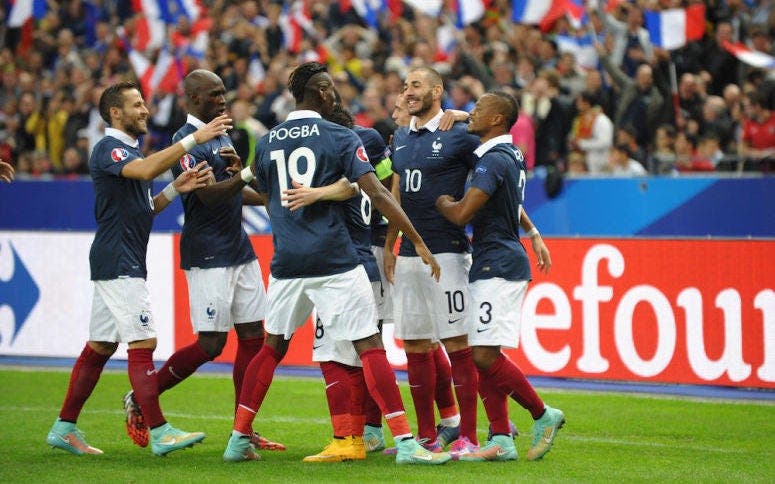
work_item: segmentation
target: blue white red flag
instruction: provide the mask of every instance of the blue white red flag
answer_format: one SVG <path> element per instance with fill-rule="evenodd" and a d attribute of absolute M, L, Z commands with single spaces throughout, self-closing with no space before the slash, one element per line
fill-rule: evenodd
<path fill-rule="evenodd" d="M 695 4 L 683 9 L 670 9 L 659 11 L 644 11 L 645 22 L 652 44 L 658 47 L 669 50 L 677 49 L 684 46 L 689 42 L 702 39 L 705 28 L 705 6 L 701 4 Z"/>
<path fill-rule="evenodd" d="M 752 49 L 740 42 L 734 43 L 725 41 L 723 47 L 741 61 L 756 68 L 767 69 L 775 69 L 775 57 L 763 52 Z"/>
<path fill-rule="evenodd" d="M 22 27 L 29 19 L 34 18 L 38 20 L 43 18 L 47 12 L 48 8 L 46 0 L 15 0 L 10 6 L 8 13 L 7 22 L 8 27 L 13 28 Z"/>

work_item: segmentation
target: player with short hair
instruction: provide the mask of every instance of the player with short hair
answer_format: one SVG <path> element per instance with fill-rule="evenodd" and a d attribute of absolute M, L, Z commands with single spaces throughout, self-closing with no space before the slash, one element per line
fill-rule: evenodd
<path fill-rule="evenodd" d="M 205 436 L 202 432 L 185 432 L 172 427 L 165 419 L 159 405 L 157 376 L 153 361 L 153 352 L 156 346 L 156 333 L 150 307 L 150 299 L 146 282 L 146 251 L 154 215 L 164 209 L 179 194 L 203 187 L 212 177 L 211 169 L 202 162 L 183 172 L 160 193 L 155 196 L 151 195 L 151 181 L 174 165 L 187 152 L 229 129 L 231 120 L 225 115 L 221 115 L 166 149 L 145 157 L 140 150 L 138 137 L 147 133 L 148 109 L 138 88 L 134 83 L 122 82 L 106 88 L 99 100 L 99 111 L 107 126 L 104 136 L 95 146 L 90 157 L 90 173 L 94 184 L 97 230 L 89 255 L 94 291 L 88 341 L 72 370 L 68 391 L 61 410 L 47 437 L 47 444 L 76 454 L 101 454 L 102 450 L 89 446 L 75 424 L 83 406 L 99 380 L 103 367 L 116 350 L 119 342 L 128 343 L 128 374 L 137 402 L 143 409 L 146 423 L 150 430 L 151 449 L 154 454 L 161 455 L 193 445 L 203 440 Z"/>
<path fill-rule="evenodd" d="M 9 183 L 13 182 L 15 171 L 13 165 L 4 161 L 0 158 L 0 180 Z"/>
<path fill-rule="evenodd" d="M 318 203 L 291 213 L 283 196 L 293 180 L 307 186 L 326 186 L 344 177 L 359 184 L 375 206 L 403 231 L 406 238 L 412 241 L 420 258 L 430 266 L 432 277 L 439 277 L 439 265 L 404 213 L 376 178 L 360 140 L 351 130 L 322 119 L 320 115 L 328 115 L 334 106 L 334 83 L 325 66 L 316 62 L 308 62 L 297 67 L 290 76 L 289 88 L 296 102 L 296 110 L 290 113 L 287 120 L 271 130 L 260 140 L 253 170 L 241 172 L 239 180 L 226 186 L 250 181 L 250 174 L 254 171 L 260 193 L 265 197 L 272 222 L 274 249 L 268 293 L 269 302 L 265 327 L 267 338 L 264 346 L 248 367 L 232 434 L 224 454 L 225 461 L 255 460 L 257 456 L 248 444 L 250 427 L 271 383 L 275 368 L 286 352 L 291 338 L 297 328 L 304 324 L 313 307 L 317 309 L 325 328 L 335 340 L 351 340 L 362 362 L 369 391 L 381 407 L 398 446 L 397 464 L 441 464 L 451 459 L 447 453 L 434 454 L 427 451 L 413 438 L 392 368 L 387 360 L 376 322 L 376 306 L 365 270 L 357 262 L 357 257 L 345 225 L 342 205 L 338 203 Z"/>
<path fill-rule="evenodd" d="M 486 446 L 475 452 L 459 455 L 460 461 L 517 460 L 517 452 L 510 434 L 508 415 L 508 396 L 512 398 L 529 411 L 534 419 L 533 440 L 527 455 L 528 460 L 539 460 L 550 450 L 557 432 L 565 424 L 564 412 L 545 405 L 518 367 L 501 352 L 501 347 L 515 348 L 518 343 L 522 304 L 531 275 L 529 260 L 519 238 L 519 224 L 531 237 L 541 270 L 548 271 L 551 266 L 551 259 L 538 231 L 522 208 L 527 171 L 521 151 L 513 145 L 509 130 L 517 120 L 519 109 L 516 100 L 508 93 L 497 91 L 488 93 L 480 98 L 471 114 L 468 131 L 479 136 L 482 144 L 474 151 L 479 159 L 471 179 L 470 185 L 463 198 L 444 194 L 437 198 L 436 207 L 449 221 L 461 226 L 470 222 L 473 226 L 473 263 L 470 273 L 470 291 L 478 314 L 476 327 L 470 337 L 474 360 L 479 372 L 479 391 L 491 425 L 492 435 Z"/>
<path fill-rule="evenodd" d="M 410 70 L 406 78 L 404 96 L 411 119 L 409 126 L 395 131 L 393 142 L 393 193 L 442 266 L 442 276 L 438 284 L 427 277 L 412 246 L 403 239 L 397 261 L 392 251 L 398 232 L 389 228 L 384 251 L 384 265 L 387 278 L 394 283 L 393 292 L 395 336 L 403 340 L 407 358 L 407 372 L 417 417 L 419 438 L 431 449 L 440 449 L 439 434 L 435 426 L 434 399 L 438 376 L 432 346 L 434 340 L 442 341 L 449 356 L 460 414 L 459 438 L 452 443 L 451 452 L 458 453 L 476 449 L 477 374 L 468 344 L 468 308 L 470 304 L 467 279 L 471 260 L 469 242 L 464 230 L 448 221 L 433 209 L 436 198 L 441 194 L 451 192 L 462 198 L 467 175 L 475 162 L 473 152 L 479 140 L 466 132 L 465 123 L 456 122 L 447 132 L 439 129 L 444 113 L 440 106 L 444 88 L 440 75 L 430 67 L 417 67 Z"/>
<path fill-rule="evenodd" d="M 262 203 L 256 192 L 248 188 L 224 201 L 212 202 L 208 197 L 209 186 L 181 196 L 184 209 L 184 222 L 180 243 L 181 269 L 185 272 L 189 293 L 190 319 L 198 340 L 177 350 L 158 371 L 157 377 L 160 394 L 176 385 L 193 373 L 202 365 L 220 355 L 226 343 L 229 330 L 233 327 L 237 335 L 237 350 L 232 373 L 235 392 L 235 409 L 238 400 L 246 367 L 262 346 L 264 337 L 262 321 L 265 313 L 266 298 L 261 271 L 252 246 L 242 225 L 242 203 L 257 205 Z M 226 111 L 225 88 L 221 78 L 211 71 L 198 69 L 188 74 L 183 82 L 188 113 L 186 123 L 173 135 L 173 141 L 179 141 Z M 171 169 L 176 176 L 203 161 L 212 168 L 216 181 L 226 179 L 243 167 L 227 133 L 223 133 L 191 150 Z M 142 411 L 133 399 L 131 390 L 124 398 L 128 434 L 136 444 L 144 447 L 148 442 L 148 431 L 143 421 Z M 284 446 L 253 432 L 250 440 L 255 447 L 266 450 L 285 450 Z"/>

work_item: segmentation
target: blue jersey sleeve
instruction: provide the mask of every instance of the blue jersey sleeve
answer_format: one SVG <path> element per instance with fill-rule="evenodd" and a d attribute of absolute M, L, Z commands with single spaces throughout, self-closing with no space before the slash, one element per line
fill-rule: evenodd
<path fill-rule="evenodd" d="M 492 196 L 498 188 L 503 182 L 506 168 L 504 164 L 499 162 L 500 158 L 495 156 L 489 156 L 486 153 L 474 169 L 470 183 L 470 187 L 478 188 L 490 196 Z"/>
<path fill-rule="evenodd" d="M 120 140 L 106 135 L 97 145 L 91 157 L 90 161 L 92 168 L 99 172 L 106 172 L 111 175 L 120 176 L 121 170 L 130 162 L 141 157 L 133 150 L 129 150 Z"/>
<path fill-rule="evenodd" d="M 343 161 L 343 169 L 344 175 L 349 181 L 354 182 L 366 173 L 374 171 L 369 160 L 368 154 L 359 137 L 354 132 L 350 131 L 342 138 L 341 158 Z"/>

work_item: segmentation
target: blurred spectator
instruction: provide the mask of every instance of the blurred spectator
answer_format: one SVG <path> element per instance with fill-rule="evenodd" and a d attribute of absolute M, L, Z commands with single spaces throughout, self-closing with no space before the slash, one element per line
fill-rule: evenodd
<path fill-rule="evenodd" d="M 532 170 L 535 166 L 536 146 L 536 141 L 534 123 L 532 117 L 520 106 L 519 115 L 515 123 L 510 130 L 513 144 L 519 148 L 523 153 L 528 170 Z"/>
<path fill-rule="evenodd" d="M 752 95 L 746 108 L 744 117 L 742 137 L 739 147 L 739 153 L 746 166 L 767 169 L 771 168 L 764 164 L 771 163 L 775 157 L 775 113 L 767 107 L 765 94 L 757 92 Z"/>
<path fill-rule="evenodd" d="M 720 145 L 723 151 L 727 152 L 734 135 L 733 130 L 734 123 L 727 110 L 726 104 L 721 96 L 708 96 L 703 105 L 702 115 L 699 121 L 699 128 L 698 133 L 700 137 L 712 136 L 717 138 Z"/>
<path fill-rule="evenodd" d="M 636 140 L 640 146 L 647 146 L 651 144 L 653 134 L 664 116 L 665 103 L 663 95 L 654 84 L 653 71 L 651 66 L 647 64 L 638 65 L 634 79 L 629 77 L 615 64 L 602 46 L 599 51 L 602 64 L 613 80 L 619 91 L 614 120 L 615 128 L 620 128 L 625 125 L 631 125 L 635 128 Z"/>
<path fill-rule="evenodd" d="M 717 24 L 714 34 L 705 43 L 702 56 L 702 69 L 709 74 L 711 78 L 708 88 L 708 93 L 714 95 L 722 95 L 724 87 L 729 84 L 734 84 L 739 82 L 739 61 L 722 46 L 724 41 L 733 42 L 733 32 L 731 24 L 725 20 Z"/>
<path fill-rule="evenodd" d="M 566 149 L 566 138 L 570 122 L 569 107 L 565 105 L 559 97 L 559 80 L 556 70 L 544 70 L 532 81 L 530 88 L 522 95 L 522 108 L 532 117 L 535 128 L 535 139 L 541 141 L 536 143 L 535 166 L 541 165 L 558 167 L 562 164 Z"/>
<path fill-rule="evenodd" d="M 616 66 L 621 66 L 625 74 L 633 78 L 640 64 L 652 62 L 653 58 L 653 48 L 648 31 L 643 26 L 644 22 L 641 8 L 633 4 L 623 2 L 618 4 L 618 13 L 624 20 L 617 19 L 614 15 L 603 10 L 603 2 L 597 2 L 599 15 L 604 19 L 606 30 L 613 38 L 613 46 L 611 52 L 611 60 Z"/>
<path fill-rule="evenodd" d="M 578 175 L 583 175 L 588 173 L 587 165 L 584 153 L 580 151 L 571 151 L 568 155 L 568 167 L 567 174 L 571 176 Z"/>
<path fill-rule="evenodd" d="M 607 164 L 608 153 L 613 143 L 613 124 L 600 107 L 594 94 L 587 92 L 583 92 L 576 99 L 576 107 L 578 114 L 573 121 L 569 137 L 569 145 L 571 150 L 584 152 L 587 168 L 590 173 L 600 173 L 604 171 Z"/>
<path fill-rule="evenodd" d="M 680 78 L 678 87 L 679 102 L 684 125 L 679 128 L 683 128 L 689 120 L 697 120 L 701 119 L 704 99 L 700 93 L 698 84 L 700 83 L 698 76 L 692 73 L 684 73 Z"/>
<path fill-rule="evenodd" d="M 616 131 L 614 143 L 616 145 L 623 145 L 627 146 L 628 152 L 631 157 L 642 164 L 645 168 L 647 164 L 646 148 L 637 142 L 635 128 L 631 125 L 624 125 Z"/>
<path fill-rule="evenodd" d="M 258 139 L 268 132 L 267 128 L 259 121 L 251 115 L 251 105 L 247 102 L 243 100 L 236 100 L 231 105 L 229 111 L 233 121 L 234 128 L 230 134 L 235 150 L 240 157 L 243 166 L 248 166 L 252 163 L 255 156 L 255 150 Z"/>
<path fill-rule="evenodd" d="M 631 158 L 630 158 L 627 146 L 623 144 L 617 144 L 610 149 L 609 154 L 609 170 L 612 175 L 617 176 L 643 176 L 647 174 L 647 172 L 639 162 Z"/>
<path fill-rule="evenodd" d="M 657 128 L 655 139 L 655 145 L 653 150 L 649 157 L 647 165 L 649 172 L 661 175 L 673 173 L 675 169 L 676 156 L 675 147 L 675 142 L 676 130 L 671 124 L 664 124 Z"/>
<path fill-rule="evenodd" d="M 63 152 L 62 165 L 62 176 L 71 179 L 75 179 L 81 176 L 85 176 L 89 174 L 89 170 L 86 158 L 80 150 L 74 147 L 69 147 Z"/>

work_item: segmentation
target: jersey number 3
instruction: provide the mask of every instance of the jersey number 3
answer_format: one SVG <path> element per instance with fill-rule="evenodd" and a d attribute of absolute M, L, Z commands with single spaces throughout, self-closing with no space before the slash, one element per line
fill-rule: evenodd
<path fill-rule="evenodd" d="M 278 180 L 280 192 L 279 197 L 283 197 L 283 192 L 289 189 L 289 179 L 294 180 L 299 183 L 306 186 L 311 186 L 316 167 L 316 160 L 314 152 L 309 147 L 298 147 L 292 151 L 286 162 L 285 150 L 272 150 L 270 153 L 270 159 L 275 162 L 277 169 Z M 305 166 L 304 172 L 300 172 L 299 165 Z M 281 206 L 288 206 L 288 201 L 282 201 Z M 299 162 L 303 159 L 303 163 Z"/>

